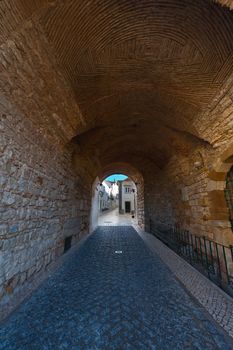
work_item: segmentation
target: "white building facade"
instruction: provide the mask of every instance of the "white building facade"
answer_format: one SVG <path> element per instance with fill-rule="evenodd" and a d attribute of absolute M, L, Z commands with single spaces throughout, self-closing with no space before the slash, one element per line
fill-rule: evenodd
<path fill-rule="evenodd" d="M 118 195 L 119 191 L 118 189 L 118 185 L 114 182 L 106 181 L 106 180 L 101 183 L 100 183 L 98 187 L 99 197 L 99 211 L 102 212 L 109 209 L 112 209 L 118 206 Z"/>
<path fill-rule="evenodd" d="M 128 178 L 122 181 L 118 181 L 119 189 L 119 213 L 122 214 L 128 213 L 134 215 L 135 215 L 136 211 L 136 187 L 135 183 Z"/>

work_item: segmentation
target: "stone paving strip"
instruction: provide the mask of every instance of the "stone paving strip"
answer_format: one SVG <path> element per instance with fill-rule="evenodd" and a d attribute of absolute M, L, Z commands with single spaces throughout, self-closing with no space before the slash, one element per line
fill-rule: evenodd
<path fill-rule="evenodd" d="M 141 230 L 136 226 L 134 227 L 153 252 L 155 252 L 174 274 L 177 278 L 188 290 L 208 312 L 219 325 L 223 327 L 228 334 L 233 338 L 233 299 L 229 296 L 226 293 L 198 271 L 158 239 L 152 235 Z"/>

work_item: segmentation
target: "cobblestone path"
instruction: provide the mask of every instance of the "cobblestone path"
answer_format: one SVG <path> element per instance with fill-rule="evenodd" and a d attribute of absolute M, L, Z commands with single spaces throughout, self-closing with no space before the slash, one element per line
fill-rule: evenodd
<path fill-rule="evenodd" d="M 193 300 L 176 280 L 161 260 L 150 251 L 132 227 L 100 227 L 73 255 L 68 258 L 63 267 L 55 273 L 34 292 L 31 298 L 27 301 L 1 325 L 0 338 L 0 349 L 9 350 L 45 349 L 106 350 L 116 349 L 121 350 L 134 349 L 183 350 L 212 350 L 216 349 L 233 350 L 232 342 L 213 321 L 209 319 L 204 310 Z M 114 253 L 121 250 L 123 253 Z"/>

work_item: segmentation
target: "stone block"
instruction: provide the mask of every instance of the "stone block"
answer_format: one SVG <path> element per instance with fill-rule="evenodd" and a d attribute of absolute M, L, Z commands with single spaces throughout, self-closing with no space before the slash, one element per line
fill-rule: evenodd
<path fill-rule="evenodd" d="M 14 194 L 10 192 L 4 192 L 2 200 L 2 203 L 6 205 L 11 205 L 15 203 L 16 199 Z"/>
<path fill-rule="evenodd" d="M 63 234 L 64 236 L 69 235 L 76 232 L 80 230 L 81 226 L 81 218 L 79 217 L 75 218 L 71 218 L 66 220 L 63 226 Z"/>
<path fill-rule="evenodd" d="M 8 225 L 6 224 L 0 224 L 0 236 L 6 235 L 8 231 Z"/>
<path fill-rule="evenodd" d="M 209 192 L 219 190 L 224 190 L 224 189 L 226 185 L 225 181 L 219 181 L 209 180 L 207 184 L 207 191 Z"/>

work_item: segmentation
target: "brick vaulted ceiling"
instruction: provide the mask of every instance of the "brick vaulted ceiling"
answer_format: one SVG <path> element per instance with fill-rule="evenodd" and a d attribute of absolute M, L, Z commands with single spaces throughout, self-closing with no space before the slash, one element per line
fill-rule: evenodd
<path fill-rule="evenodd" d="M 16 0 L 13 11 L 20 11 L 22 18 L 36 17 L 42 27 L 58 63 L 66 79 L 72 87 L 79 107 L 86 122 L 86 128 L 74 141 L 87 150 L 94 151 L 99 155 L 102 162 L 106 164 L 113 161 L 132 161 L 136 163 L 138 159 L 148 159 L 162 167 L 174 152 L 182 152 L 188 154 L 189 150 L 199 144 L 207 144 L 207 140 L 203 140 L 195 125 L 195 119 L 204 112 L 214 98 L 233 69 L 233 13 L 228 9 L 208 0 L 49 0 Z M 224 1 L 220 4 L 231 6 L 233 1 Z M 11 26 L 18 25 L 12 21 Z"/>

